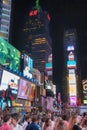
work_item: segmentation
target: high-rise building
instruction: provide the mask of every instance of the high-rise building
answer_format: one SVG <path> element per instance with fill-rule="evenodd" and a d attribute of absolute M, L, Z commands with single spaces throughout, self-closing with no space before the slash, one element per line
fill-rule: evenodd
<path fill-rule="evenodd" d="M 77 89 L 78 83 L 77 84 L 78 79 L 77 76 L 78 78 L 77 69 L 77 52 L 76 54 L 77 50 L 76 51 L 77 40 L 76 29 L 66 29 L 64 33 L 64 46 L 65 56 L 65 60 L 66 76 L 66 81 L 67 79 L 66 84 L 66 86 L 68 98 L 68 100 L 70 104 L 70 105 L 74 106 L 72 105 L 77 105 L 78 87 Z"/>
<path fill-rule="evenodd" d="M 10 16 L 11 12 L 11 0 L 0 0 L 0 36 L 6 40 L 8 41 L 9 40 L 9 36 L 10 22 L 10 18 L 11 14 Z"/>
<path fill-rule="evenodd" d="M 46 63 L 48 59 L 48 55 L 52 52 L 51 43 L 51 39 L 49 33 L 49 25 L 48 14 L 45 10 L 44 12 L 40 7 L 38 10 L 37 6 L 35 7 L 30 11 L 28 16 L 27 16 L 23 31 L 24 37 L 25 35 L 24 48 L 23 46 L 24 51 L 28 53 L 30 56 L 31 54 L 31 56 L 34 61 L 34 68 L 35 68 L 41 71 L 45 71 L 45 63 Z"/>

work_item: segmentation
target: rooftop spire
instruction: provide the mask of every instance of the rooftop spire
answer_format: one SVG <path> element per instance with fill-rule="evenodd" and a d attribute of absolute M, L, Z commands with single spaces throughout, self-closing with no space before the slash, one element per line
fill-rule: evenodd
<path fill-rule="evenodd" d="M 36 7 L 39 13 L 40 9 L 39 0 L 36 0 Z"/>

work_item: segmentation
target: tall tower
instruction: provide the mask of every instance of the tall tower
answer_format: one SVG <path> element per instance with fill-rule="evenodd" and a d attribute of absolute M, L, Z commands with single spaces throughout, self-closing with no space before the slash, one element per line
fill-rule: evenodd
<path fill-rule="evenodd" d="M 10 21 L 11 7 L 11 0 L 0 0 L 0 36 L 6 40 L 8 41 L 9 39 L 9 35 Z"/>
<path fill-rule="evenodd" d="M 65 61 L 66 71 L 67 69 L 66 74 L 66 81 L 67 79 L 66 85 L 68 97 L 68 100 L 71 106 L 76 106 L 77 104 L 77 93 L 78 95 L 77 90 L 77 83 L 78 85 L 77 80 L 77 58 L 76 47 L 77 41 L 76 30 L 74 29 L 67 29 L 66 31 L 65 29 L 64 36 L 64 45 L 65 57 Z"/>
<path fill-rule="evenodd" d="M 48 55 L 51 54 L 52 50 L 51 45 L 51 39 L 49 35 L 49 21 L 47 15 L 48 17 L 48 13 L 47 12 L 42 10 L 39 5 L 39 0 L 36 0 L 36 6 L 32 8 L 32 9 L 29 13 L 26 19 L 23 31 L 23 33 L 25 37 L 24 48 L 25 52 L 27 52 L 30 56 L 31 54 L 31 56 L 34 61 L 34 68 L 39 69 L 41 72 L 45 70 L 45 63 L 46 63 L 48 59 Z"/>

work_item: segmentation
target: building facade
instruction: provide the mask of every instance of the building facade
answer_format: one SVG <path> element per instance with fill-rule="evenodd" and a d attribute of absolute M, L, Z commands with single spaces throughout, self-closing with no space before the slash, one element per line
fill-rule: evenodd
<path fill-rule="evenodd" d="M 66 29 L 64 33 L 64 44 L 65 60 L 65 70 L 66 68 L 65 72 L 66 86 L 65 84 L 66 88 L 66 92 L 68 96 L 67 98 L 69 103 L 71 106 L 75 106 L 77 105 L 78 89 L 78 81 L 77 66 L 77 49 L 76 51 L 77 40 L 76 29 Z"/>
<path fill-rule="evenodd" d="M 34 61 L 34 68 L 35 68 L 42 72 L 43 71 L 45 71 L 45 63 L 46 63 L 48 59 L 48 55 L 52 52 L 51 43 L 51 39 L 49 33 L 49 21 L 47 17 L 48 13 L 44 11 L 40 8 L 38 12 L 38 9 L 36 7 L 34 8 L 29 12 L 29 17 L 28 15 L 26 19 L 28 20 L 25 23 L 24 27 L 23 32 L 25 36 L 24 52 L 25 50 L 30 56 L 31 54 L 31 56 Z"/>
<path fill-rule="evenodd" d="M 10 23 L 11 9 L 11 0 L 0 0 L 0 36 L 6 40 L 9 41 L 9 35 Z"/>

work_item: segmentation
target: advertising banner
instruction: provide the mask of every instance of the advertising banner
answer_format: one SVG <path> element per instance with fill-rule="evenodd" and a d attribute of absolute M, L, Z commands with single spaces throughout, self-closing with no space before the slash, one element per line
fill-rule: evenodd
<path fill-rule="evenodd" d="M 83 103 L 86 104 L 87 104 L 87 80 L 83 80 L 85 81 L 82 81 L 83 89 Z"/>

